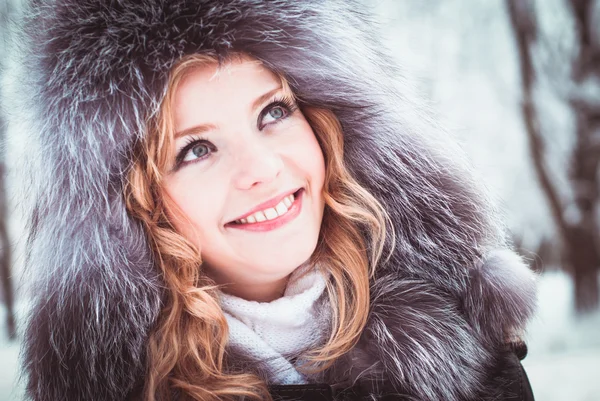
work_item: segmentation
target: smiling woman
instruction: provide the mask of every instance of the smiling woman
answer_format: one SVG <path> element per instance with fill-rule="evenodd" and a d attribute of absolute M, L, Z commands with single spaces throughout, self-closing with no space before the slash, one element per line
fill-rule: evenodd
<path fill-rule="evenodd" d="M 288 275 L 310 257 L 316 247 L 324 208 L 323 191 L 325 168 L 322 152 L 311 127 L 299 109 L 288 86 L 283 87 L 281 79 L 257 62 L 246 58 L 236 58 L 221 67 L 214 61 L 201 63 L 202 58 L 192 56 L 175 69 L 172 81 L 179 81 L 177 86 L 171 86 L 165 101 L 170 103 L 162 117 L 173 119 L 174 141 L 170 154 L 163 158 L 170 164 L 161 168 L 167 172 L 161 180 L 165 195 L 171 202 L 170 219 L 178 232 L 183 234 L 201 252 L 202 264 L 208 274 L 219 284 L 226 284 L 229 292 L 254 300 L 272 300 L 282 295 Z M 248 217 L 243 224 L 235 221 Z M 201 135 L 197 127 L 204 127 Z"/>
<path fill-rule="evenodd" d="M 203 383 L 196 383 L 197 366 L 211 366 L 215 354 L 222 365 L 227 341 L 235 356 L 227 362 L 230 371 L 243 371 L 240 355 L 254 355 L 257 371 L 274 383 L 305 383 L 309 369 L 330 365 L 335 357 L 348 351 L 364 327 L 369 305 L 369 264 L 376 265 L 382 253 L 388 216 L 380 203 L 353 178 L 343 163 L 342 132 L 338 121 L 331 111 L 305 105 L 300 107 L 287 81 L 248 55 L 232 53 L 222 60 L 210 55 L 195 54 L 182 58 L 171 70 L 167 93 L 143 143 L 125 188 L 128 210 L 143 222 L 152 238 L 159 265 L 170 288 L 168 304 L 150 341 L 150 372 L 145 394 L 150 400 L 155 393 L 166 395 L 176 375 L 171 366 L 175 352 L 179 386 L 202 400 L 209 391 L 225 396 L 242 388 L 265 396 L 264 383 L 244 374 L 228 375 L 221 369 L 205 370 Z M 367 241 L 360 232 L 362 226 L 370 231 L 371 264 L 364 250 Z M 265 319 L 266 310 L 288 314 L 293 320 Z M 281 350 L 275 345 L 287 336 L 296 337 Z M 196 348 L 214 350 L 204 358 L 195 352 Z M 305 302 L 300 316 L 294 316 L 294 309 Z M 332 311 L 326 305 L 326 298 L 340 300 L 331 303 Z"/>
<path fill-rule="evenodd" d="M 423 114 L 386 55 L 366 9 L 353 0 L 229 0 L 143 0 L 134 2 L 91 0 L 35 0 L 28 6 L 17 51 L 22 68 L 11 71 L 20 89 L 13 94 L 13 117 L 43 152 L 28 151 L 22 168 L 30 173 L 29 220 L 27 264 L 36 281 L 22 350 L 29 400 L 238 400 L 247 399 L 480 401 L 529 400 L 533 397 L 519 359 L 526 354 L 520 336 L 535 307 L 534 275 L 508 245 L 502 221 L 469 168 L 436 123 Z"/>

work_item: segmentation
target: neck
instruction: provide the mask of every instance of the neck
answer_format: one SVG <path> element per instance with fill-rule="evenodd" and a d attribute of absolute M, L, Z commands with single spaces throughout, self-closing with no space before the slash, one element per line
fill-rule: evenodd
<path fill-rule="evenodd" d="M 223 287 L 223 292 L 249 301 L 264 302 L 270 302 L 283 296 L 289 276 L 289 275 L 275 282 L 259 283 L 252 283 L 228 284 Z"/>

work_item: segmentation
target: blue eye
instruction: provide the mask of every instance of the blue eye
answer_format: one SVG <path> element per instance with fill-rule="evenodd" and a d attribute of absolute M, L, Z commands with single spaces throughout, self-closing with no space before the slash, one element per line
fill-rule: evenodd
<path fill-rule="evenodd" d="M 287 96 L 279 100 L 274 101 L 264 108 L 259 117 L 259 128 L 261 129 L 270 124 L 276 123 L 282 121 L 288 117 L 293 114 L 297 107 L 293 99 Z"/>
<path fill-rule="evenodd" d="M 267 124 L 271 122 L 282 118 L 286 116 L 288 112 L 287 110 L 280 106 L 275 106 L 269 110 L 263 119 L 263 123 Z M 272 121 L 266 121 L 265 123 L 265 118 L 269 118 L 268 117 L 272 118 Z"/>
<path fill-rule="evenodd" d="M 184 155 L 182 161 L 187 162 L 187 161 L 191 161 L 198 158 L 198 159 L 202 158 L 207 154 L 208 154 L 210 150 L 206 144 L 202 143 L 197 143 L 192 146 Z"/>
<path fill-rule="evenodd" d="M 190 138 L 187 143 L 179 152 L 176 157 L 175 166 L 175 170 L 186 164 L 202 160 L 208 157 L 212 153 L 217 151 L 216 147 L 212 143 L 205 139 L 199 138 Z"/>

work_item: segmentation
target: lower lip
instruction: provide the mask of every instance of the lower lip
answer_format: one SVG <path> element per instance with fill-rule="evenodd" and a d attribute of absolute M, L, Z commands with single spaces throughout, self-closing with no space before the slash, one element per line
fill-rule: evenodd
<path fill-rule="evenodd" d="M 294 219 L 299 215 L 301 210 L 304 191 L 302 188 L 297 194 L 291 206 L 285 214 L 272 220 L 267 220 L 263 222 L 241 224 L 231 223 L 226 224 L 226 227 L 231 228 L 250 231 L 261 232 L 270 231 L 278 228 L 286 224 Z"/>

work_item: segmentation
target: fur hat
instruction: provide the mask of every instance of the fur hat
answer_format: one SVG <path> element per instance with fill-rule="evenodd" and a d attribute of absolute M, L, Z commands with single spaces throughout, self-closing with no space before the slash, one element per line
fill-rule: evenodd
<path fill-rule="evenodd" d="M 506 248 L 504 228 L 481 187 L 453 145 L 410 95 L 408 83 L 382 46 L 382 40 L 364 7 L 350 0 L 31 0 L 19 29 L 11 71 L 10 118 L 29 145 L 22 167 L 28 175 L 24 197 L 29 222 L 26 266 L 33 278 L 32 310 L 25 333 L 23 359 L 29 397 L 36 400 L 120 400 L 144 379 L 147 336 L 161 309 L 162 283 L 141 224 L 127 215 L 122 190 L 135 143 L 144 137 L 146 121 L 158 111 L 171 66 L 184 55 L 204 51 L 220 56 L 232 52 L 246 52 L 287 78 L 300 102 L 332 109 L 342 124 L 345 141 L 345 161 L 356 178 L 384 205 L 393 220 L 397 243 L 388 262 L 379 266 L 372 288 L 374 302 L 397 289 L 396 280 L 416 280 L 454 300 L 483 343 L 497 341 L 508 328 L 521 328 L 534 308 L 533 280 L 526 266 Z M 438 381 L 423 384 L 430 400 L 447 393 L 452 400 L 459 393 L 441 389 L 452 380 L 460 380 L 455 371 L 441 374 Z M 435 336 L 423 334 L 417 341 L 435 341 Z M 418 376 L 402 378 L 415 388 Z M 432 353 L 456 351 L 424 347 Z M 414 364 L 428 355 L 414 354 Z"/>

